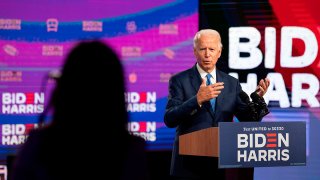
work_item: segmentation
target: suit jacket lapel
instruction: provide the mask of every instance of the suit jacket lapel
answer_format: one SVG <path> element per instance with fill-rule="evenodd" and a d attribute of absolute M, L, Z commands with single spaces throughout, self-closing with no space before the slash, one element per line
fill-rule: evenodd
<path fill-rule="evenodd" d="M 190 74 L 191 83 L 196 93 L 195 94 L 197 93 L 201 84 L 202 80 L 200 75 L 196 67 L 196 66 L 195 64 L 192 68 L 192 70 Z"/>
<path fill-rule="evenodd" d="M 216 100 L 216 105 L 215 109 L 216 107 L 215 111 L 219 111 L 220 109 L 219 105 L 221 106 L 223 103 L 223 99 L 225 98 L 226 94 L 224 90 L 222 89 L 221 93 L 219 95 Z M 225 80 L 224 76 L 221 71 L 217 70 L 216 69 L 216 74 L 217 82 L 225 82 Z"/>

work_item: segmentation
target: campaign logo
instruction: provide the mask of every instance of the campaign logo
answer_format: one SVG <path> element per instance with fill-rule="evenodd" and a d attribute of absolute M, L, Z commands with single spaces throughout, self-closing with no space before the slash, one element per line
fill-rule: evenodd
<path fill-rule="evenodd" d="M 22 80 L 22 71 L 0 71 L 0 81 L 3 82 L 21 82 Z"/>
<path fill-rule="evenodd" d="M 266 76 L 270 81 L 270 85 L 267 92 L 264 97 L 267 104 L 271 101 L 274 105 L 273 101 L 278 102 L 281 108 L 298 107 L 308 106 L 312 108 L 320 107 L 318 95 L 320 85 L 319 80 L 316 74 L 318 71 L 312 72 L 306 69 L 313 64 L 318 63 L 318 40 L 315 33 L 310 29 L 306 27 L 290 26 L 283 26 L 279 32 L 273 27 L 266 27 L 262 33 L 255 27 L 229 27 L 229 54 L 228 65 L 230 69 L 245 70 L 250 70 L 259 67 L 259 68 L 274 69 L 278 65 L 277 72 L 269 72 Z M 246 92 L 254 92 L 257 84 L 257 73 L 249 73 L 247 76 L 247 82 L 241 83 L 242 89 Z M 264 45 L 265 52 L 259 48 L 262 39 L 266 39 Z M 239 74 L 235 72 L 231 72 L 235 78 Z M 295 49 L 299 49 L 299 54 L 295 54 Z M 292 87 L 286 86 L 289 81 Z M 283 73 L 286 71 L 296 73 Z M 241 39 L 247 39 L 243 42 Z M 240 54 L 249 54 L 244 56 Z M 292 43 L 294 42 L 302 42 L 300 43 Z M 259 66 L 264 64 L 264 67 Z M 280 44 L 280 47 L 276 47 Z M 264 37 L 262 38 L 263 33 Z"/>
<path fill-rule="evenodd" d="M 164 49 L 164 50 L 163 54 L 169 59 L 174 59 L 175 53 L 174 51 L 168 48 Z"/>
<path fill-rule="evenodd" d="M 239 123 L 229 122 L 219 122 L 219 168 L 226 168 L 249 167 L 260 167 L 283 166 L 301 166 L 306 165 L 306 122 L 243 122 Z"/>
<path fill-rule="evenodd" d="M 21 19 L 0 19 L 0 29 L 9 30 L 21 30 Z"/>
<path fill-rule="evenodd" d="M 52 32 L 50 31 L 57 32 L 58 30 L 58 25 L 59 23 L 57 19 L 55 18 L 49 18 L 49 20 L 48 18 L 46 22 L 47 28 L 47 32 Z"/>
<path fill-rule="evenodd" d="M 103 22 L 101 21 L 83 21 L 82 24 L 82 30 L 85 31 L 89 31 L 94 32 L 92 31 L 102 32 L 103 30 Z"/>
<path fill-rule="evenodd" d="M 143 138 L 147 141 L 152 141 L 150 142 L 156 141 L 156 122 L 152 121 L 144 121 L 142 122 L 129 122 L 128 125 L 128 129 L 131 135 L 132 134 Z"/>
<path fill-rule="evenodd" d="M 125 95 L 125 99 L 127 103 L 127 111 L 130 112 L 155 112 L 156 110 L 156 100 L 157 100 L 156 96 L 156 92 L 126 92 Z"/>
<path fill-rule="evenodd" d="M 136 73 L 135 72 L 131 72 L 133 73 L 130 73 L 128 77 L 129 81 L 129 82 L 133 84 L 137 82 L 138 77 Z"/>
<path fill-rule="evenodd" d="M 128 33 L 135 33 L 137 29 L 137 25 L 136 25 L 135 21 L 128 21 L 126 24 L 126 29 Z"/>
<path fill-rule="evenodd" d="M 289 152 L 289 133 L 257 133 L 255 134 L 238 134 L 237 139 L 237 162 L 263 161 L 288 161 L 290 157 Z"/>
<path fill-rule="evenodd" d="M 21 93 L 22 92 L 15 93 L 3 92 L 1 98 L 2 96 L 1 102 L 2 100 L 2 108 L 1 112 L 4 114 L 29 114 L 42 113 L 44 109 L 44 94 L 42 91 L 41 93 L 37 92 Z"/>
<path fill-rule="evenodd" d="M 2 124 L 0 125 L 1 129 L 1 140 L 0 144 L 6 146 L 18 145 L 23 144 L 26 140 L 30 131 L 31 130 L 36 128 L 39 126 L 36 124 Z"/>
<path fill-rule="evenodd" d="M 61 45 L 43 45 L 42 48 L 42 55 L 45 56 L 63 56 L 63 46 Z"/>
<path fill-rule="evenodd" d="M 133 46 L 126 46 L 121 48 L 121 53 L 123 57 L 140 57 L 142 53 L 142 51 L 141 47 Z"/>
<path fill-rule="evenodd" d="M 179 31 L 178 33 L 178 25 L 176 24 L 160 24 L 159 27 L 159 34 L 165 34 L 178 35 Z"/>
<path fill-rule="evenodd" d="M 17 51 L 16 47 L 15 47 L 12 45 L 7 44 L 3 46 L 3 49 L 5 53 L 11 56 L 15 56 L 18 55 L 18 51 Z"/>

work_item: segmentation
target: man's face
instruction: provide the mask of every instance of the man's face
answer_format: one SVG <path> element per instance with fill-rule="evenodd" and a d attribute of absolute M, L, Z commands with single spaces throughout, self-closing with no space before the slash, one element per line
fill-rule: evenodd
<path fill-rule="evenodd" d="M 220 57 L 221 53 L 221 48 L 219 45 L 220 42 L 218 37 L 217 36 L 217 35 L 206 34 L 202 34 L 198 40 L 198 41 L 195 48 L 194 49 L 194 54 L 196 58 L 198 63 L 202 69 L 209 73 L 214 69 L 219 57 Z"/>

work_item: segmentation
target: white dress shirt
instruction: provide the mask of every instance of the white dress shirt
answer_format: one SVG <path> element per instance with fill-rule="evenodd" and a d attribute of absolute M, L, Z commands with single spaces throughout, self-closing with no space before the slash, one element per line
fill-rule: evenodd
<path fill-rule="evenodd" d="M 203 70 L 199 65 L 197 62 L 196 66 L 198 71 L 199 72 L 202 79 L 205 78 L 206 80 L 206 76 L 208 73 Z M 211 84 L 217 83 L 216 82 L 216 68 L 214 68 L 212 72 L 209 73 L 213 76 L 210 78 Z"/>

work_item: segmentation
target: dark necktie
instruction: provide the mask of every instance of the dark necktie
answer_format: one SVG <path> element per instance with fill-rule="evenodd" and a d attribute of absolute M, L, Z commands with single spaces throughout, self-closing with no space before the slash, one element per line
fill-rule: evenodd
<path fill-rule="evenodd" d="M 211 100 L 210 98 L 210 103 L 213 111 L 215 111 L 215 104 L 216 98 L 212 98 Z M 211 85 L 212 84 L 210 80 L 210 78 L 213 76 L 211 74 L 207 74 L 206 76 L 207 80 L 206 84 L 209 85 Z"/>

